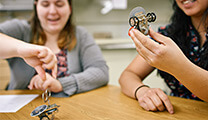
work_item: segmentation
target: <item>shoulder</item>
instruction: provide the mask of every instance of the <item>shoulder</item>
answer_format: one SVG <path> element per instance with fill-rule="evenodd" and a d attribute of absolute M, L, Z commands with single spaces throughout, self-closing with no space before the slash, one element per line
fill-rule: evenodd
<path fill-rule="evenodd" d="M 76 32 L 75 30 L 77 40 L 80 41 L 86 41 L 84 42 L 89 41 L 94 41 L 93 37 L 92 36 L 87 30 L 87 29 L 81 26 L 76 26 Z"/>
<path fill-rule="evenodd" d="M 89 34 L 86 28 L 85 28 L 81 26 L 77 26 L 75 27 L 76 33 L 76 34 L 81 35 L 85 34 Z"/>
<path fill-rule="evenodd" d="M 16 37 L 19 36 L 18 39 L 22 33 L 23 34 L 24 34 L 29 32 L 30 30 L 30 26 L 28 22 L 26 20 L 12 19 L 13 20 L 8 20 L 2 23 L 0 23 L 0 32 L 1 32 L 10 36 Z"/>
<path fill-rule="evenodd" d="M 28 22 L 25 20 L 15 19 L 11 19 L 13 20 L 8 20 L 4 22 L 0 23 L 0 26 L 3 27 L 7 26 L 7 28 L 10 27 L 20 27 L 18 28 L 25 27 L 29 27 L 30 26 Z"/>

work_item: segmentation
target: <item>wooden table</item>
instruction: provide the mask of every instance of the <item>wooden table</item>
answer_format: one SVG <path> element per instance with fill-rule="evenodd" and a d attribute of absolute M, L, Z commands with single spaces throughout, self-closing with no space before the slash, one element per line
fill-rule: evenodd
<path fill-rule="evenodd" d="M 59 107 L 59 112 L 55 114 L 55 120 L 164 120 L 202 120 L 200 119 L 208 120 L 208 103 L 192 100 L 185 99 L 176 97 L 169 97 L 174 107 L 175 113 L 170 115 L 167 111 L 161 112 L 149 112 L 142 109 L 139 105 L 137 101 L 126 96 L 121 92 L 119 87 L 115 86 L 108 85 L 108 86 L 96 89 L 89 92 L 78 94 L 71 97 L 65 98 L 57 98 L 51 97 L 50 102 L 51 104 L 55 103 L 62 106 Z M 38 117 L 31 117 L 30 114 L 37 106 L 44 104 L 40 96 L 34 100 L 15 113 L 0 113 L 0 120 L 27 120 L 31 119 L 38 120 Z M 36 93 L 41 94 L 40 91 L 16 90 L 9 91 L 0 91 L 0 94 L 29 94 Z"/>

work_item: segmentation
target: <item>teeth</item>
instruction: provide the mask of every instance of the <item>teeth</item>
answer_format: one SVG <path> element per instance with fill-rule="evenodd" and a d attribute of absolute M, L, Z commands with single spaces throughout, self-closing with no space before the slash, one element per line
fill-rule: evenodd
<path fill-rule="evenodd" d="M 187 4 L 195 1 L 196 0 L 186 0 L 182 2 L 184 3 L 182 4 Z"/>
<path fill-rule="evenodd" d="M 187 4 L 191 2 L 190 0 L 185 0 L 187 1 L 183 1 L 183 4 Z"/>
<path fill-rule="evenodd" d="M 189 1 L 184 1 L 183 4 L 187 4 L 191 2 Z"/>

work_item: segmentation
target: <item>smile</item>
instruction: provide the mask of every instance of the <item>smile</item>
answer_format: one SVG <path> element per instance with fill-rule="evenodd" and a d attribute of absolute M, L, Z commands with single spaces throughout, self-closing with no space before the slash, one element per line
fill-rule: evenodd
<path fill-rule="evenodd" d="M 184 4 L 187 4 L 195 2 L 197 0 L 182 0 L 183 5 Z"/>
<path fill-rule="evenodd" d="M 56 18 L 58 19 L 47 19 L 50 21 L 57 21 L 61 18 Z"/>

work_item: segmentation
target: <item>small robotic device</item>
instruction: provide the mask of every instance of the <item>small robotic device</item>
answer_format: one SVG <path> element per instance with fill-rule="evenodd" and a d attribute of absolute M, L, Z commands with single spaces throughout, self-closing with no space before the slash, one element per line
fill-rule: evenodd
<path fill-rule="evenodd" d="M 129 24 L 131 27 L 129 30 L 129 31 L 134 28 L 135 28 L 142 32 L 143 34 L 148 35 L 149 31 L 149 24 L 150 22 L 154 22 L 156 20 L 156 16 L 155 13 L 151 12 L 152 13 L 147 13 L 147 15 L 145 15 L 145 10 L 141 7 L 137 7 L 133 9 L 130 13 L 129 18 L 130 16 L 129 20 Z"/>
<path fill-rule="evenodd" d="M 60 107 L 59 105 L 53 104 L 50 105 L 49 100 L 50 95 L 51 97 L 51 92 L 48 90 L 46 90 L 42 95 L 42 100 L 43 98 L 44 102 L 48 102 L 48 105 L 42 105 L 37 107 L 32 111 L 30 115 L 33 117 L 37 116 L 41 119 L 39 120 L 53 120 L 54 116 L 54 113 L 58 112 L 58 107 Z M 49 118 L 49 115 L 53 116 Z"/>

